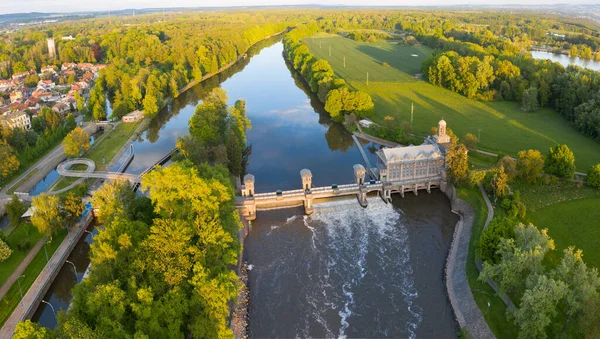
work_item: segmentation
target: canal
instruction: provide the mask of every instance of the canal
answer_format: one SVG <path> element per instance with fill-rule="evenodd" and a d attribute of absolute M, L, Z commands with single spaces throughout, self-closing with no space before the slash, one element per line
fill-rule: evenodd
<path fill-rule="evenodd" d="M 304 216 L 303 209 L 288 209 L 260 212 L 246 241 L 245 256 L 252 268 L 249 274 L 251 294 L 250 337 L 426 337 L 455 338 L 457 330 L 443 284 L 443 270 L 457 218 L 451 213 L 448 199 L 437 191 L 416 197 L 409 193 L 405 199 L 394 197 L 393 204 L 386 204 L 377 198 L 371 198 L 367 209 L 360 208 L 355 199 L 330 202 L 317 205 L 313 216 Z M 139 174 L 174 148 L 177 138 L 188 133 L 188 122 L 198 102 L 217 85 L 226 90 L 231 104 L 238 99 L 245 99 L 252 128 L 247 134 L 248 143 L 253 146 L 247 171 L 255 176 L 257 192 L 300 188 L 300 169 L 307 168 L 313 172 L 313 185 L 343 184 L 353 182 L 353 164 L 363 163 L 359 150 L 344 127 L 332 122 L 317 99 L 307 90 L 307 86 L 289 67 L 282 56 L 283 46 L 279 39 L 270 39 L 251 49 L 249 56 L 228 70 L 190 89 L 163 109 L 134 143 L 135 157 L 126 172 Z M 362 146 L 373 164 L 378 146 L 364 142 Z"/>

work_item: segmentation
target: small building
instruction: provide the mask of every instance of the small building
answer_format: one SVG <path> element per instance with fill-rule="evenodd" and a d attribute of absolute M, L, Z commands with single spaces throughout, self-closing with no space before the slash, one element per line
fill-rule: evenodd
<path fill-rule="evenodd" d="M 70 106 L 67 104 L 63 102 L 59 102 L 54 105 L 53 104 L 52 110 L 60 114 L 65 115 L 70 111 Z"/>
<path fill-rule="evenodd" d="M 367 119 L 364 119 L 359 121 L 359 124 L 361 127 L 368 128 L 374 125 L 375 125 L 375 123 Z"/>
<path fill-rule="evenodd" d="M 48 73 L 56 74 L 57 68 L 56 66 L 52 65 L 48 65 L 41 68 L 41 74 Z"/>
<path fill-rule="evenodd" d="M 64 71 L 71 70 L 77 68 L 77 64 L 75 63 L 63 63 L 61 67 L 61 70 Z"/>
<path fill-rule="evenodd" d="M 11 129 L 18 128 L 22 128 L 28 131 L 31 127 L 31 120 L 28 114 L 23 111 L 16 111 L 12 112 L 6 113 L 0 117 L 0 122 L 2 125 Z"/>
<path fill-rule="evenodd" d="M 142 111 L 137 110 L 132 112 L 131 112 L 122 117 L 122 122 L 126 123 L 130 123 L 139 121 L 139 120 L 143 119 L 144 115 Z"/>
<path fill-rule="evenodd" d="M 11 92 L 9 96 L 10 96 L 10 99 L 11 103 L 18 102 L 22 102 L 24 98 L 23 92 L 21 91 L 16 90 L 16 91 Z"/>

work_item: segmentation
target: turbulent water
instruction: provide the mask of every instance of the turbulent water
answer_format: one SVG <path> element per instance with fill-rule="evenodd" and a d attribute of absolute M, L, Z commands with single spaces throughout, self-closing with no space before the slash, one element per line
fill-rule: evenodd
<path fill-rule="evenodd" d="M 416 281 L 416 277 L 409 236 L 409 230 L 416 222 L 403 214 L 400 208 L 384 203 L 379 198 L 371 198 L 367 209 L 359 207 L 355 200 L 339 201 L 316 205 L 312 216 L 303 216 L 303 209 L 273 211 L 260 213 L 246 242 L 247 257 L 253 266 L 250 275 L 252 306 L 250 317 L 251 337 L 399 337 L 414 338 L 433 331 L 419 332 L 424 316 L 424 309 L 434 306 L 428 296 L 422 296 Z M 455 336 L 453 327 L 444 326 L 443 331 L 435 334 L 450 337 Z M 439 321 L 447 323 L 448 314 Z M 447 309 L 442 302 L 441 309 Z"/>

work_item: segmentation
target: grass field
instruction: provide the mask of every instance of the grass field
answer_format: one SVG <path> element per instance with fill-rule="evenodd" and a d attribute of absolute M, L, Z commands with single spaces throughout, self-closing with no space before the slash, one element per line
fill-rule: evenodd
<path fill-rule="evenodd" d="M 13 252 L 9 258 L 0 265 L 0 285 L 2 285 L 27 255 L 29 250 L 21 252 L 17 249 L 17 245 L 24 242 L 28 242 L 30 249 L 43 237 L 31 223 L 24 223 L 15 228 L 14 230 L 7 238 L 7 243 Z"/>
<path fill-rule="evenodd" d="M 121 123 L 117 125 L 113 131 L 108 132 L 109 134 L 101 140 L 96 147 L 84 156 L 92 160 L 96 163 L 96 171 L 102 171 L 106 165 L 102 164 L 103 155 L 106 163 L 110 162 L 112 158 L 116 155 L 127 141 L 132 135 L 141 122 L 142 121 L 135 123 Z"/>
<path fill-rule="evenodd" d="M 387 41 L 378 41 L 374 43 L 361 43 L 338 36 L 321 34 L 314 37 L 305 39 L 312 53 L 318 58 L 328 59 L 337 76 L 345 79 L 353 88 L 369 92 L 375 103 L 374 122 L 382 122 L 385 115 L 392 115 L 398 120 L 411 121 L 411 105 L 414 104 L 413 131 L 418 134 L 426 134 L 442 117 L 448 122 L 448 126 L 460 137 L 468 133 L 478 134 L 481 128 L 481 143 L 478 148 L 515 155 L 520 150 L 534 148 L 546 153 L 550 147 L 560 143 L 566 143 L 575 153 L 578 170 L 586 172 L 594 164 L 600 162 L 600 145 L 588 138 L 581 135 L 553 110 L 542 109 L 534 113 L 523 113 L 516 102 L 478 102 L 448 90 L 414 78 L 415 73 L 421 72 L 421 64 L 431 53 L 430 48 L 398 45 Z M 367 71 L 369 75 L 369 86 L 366 85 Z M 344 67 L 344 55 L 346 60 L 346 67 Z M 387 62 L 389 67 L 381 64 Z"/>
<path fill-rule="evenodd" d="M 563 250 L 571 245 L 583 251 L 584 255 L 584 261 L 590 266 L 600 268 L 600 252 L 598 249 L 598 244 L 600 240 L 600 197 L 598 198 L 593 198 L 569 201 L 560 203 L 541 209 L 529 214 L 529 217 L 533 223 L 542 228 L 548 228 L 550 237 L 555 240 L 556 250 L 552 252 L 548 258 L 552 264 L 558 264 L 562 258 Z"/>
<path fill-rule="evenodd" d="M 555 240 L 556 250 L 551 252 L 548 259 L 551 264 L 556 264 L 561 260 L 563 250 L 571 245 L 584 251 L 584 260 L 588 265 L 600 268 L 600 252 L 597 245 L 600 241 L 600 229 L 598 220 L 600 220 L 600 191 L 586 186 L 580 187 L 575 183 L 567 182 L 562 182 L 552 185 L 543 185 L 535 186 L 516 183 L 512 186 L 521 192 L 522 199 L 527 206 L 528 219 L 539 228 L 548 228 L 550 237 Z"/>
<path fill-rule="evenodd" d="M 23 293 L 24 295 L 26 293 L 45 266 L 47 262 L 43 247 L 27 267 L 23 273 L 25 277 L 20 280 Z M 3 325 L 10 316 L 15 308 L 18 306 L 21 299 L 18 285 L 16 282 L 9 290 L 5 296 L 0 301 L 0 326 Z M 61 233 L 53 237 L 52 242 L 47 245 L 48 257 L 51 257 L 66 236 L 66 232 L 61 232 Z"/>

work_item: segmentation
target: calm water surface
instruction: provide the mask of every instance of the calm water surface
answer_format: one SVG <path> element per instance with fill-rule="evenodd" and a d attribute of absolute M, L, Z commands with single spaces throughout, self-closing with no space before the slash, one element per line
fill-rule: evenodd
<path fill-rule="evenodd" d="M 253 268 L 250 272 L 251 303 L 250 332 L 252 337 L 456 337 L 457 330 L 445 292 L 442 276 L 444 264 L 457 218 L 450 211 L 448 200 L 441 192 L 423 193 L 417 197 L 408 194 L 406 199 L 395 199 L 393 204 L 386 204 L 377 198 L 370 198 L 368 209 L 360 208 L 355 198 L 316 205 L 314 215 L 305 216 L 302 209 L 289 209 L 260 212 L 245 245 L 246 257 Z M 249 161 L 248 172 L 255 175 L 257 192 L 299 188 L 301 184 L 299 172 L 305 167 L 313 171 L 313 185 L 345 184 L 353 181 L 352 165 L 364 162 L 358 149 L 342 126 L 331 122 L 322 106 L 286 64 L 282 56 L 282 43 L 271 39 L 251 50 L 247 59 L 221 74 L 189 90 L 166 107 L 134 144 L 135 158 L 126 172 L 139 173 L 154 163 L 175 147 L 176 139 L 188 133 L 188 122 L 196 106 L 209 91 L 219 85 L 226 90 L 232 105 L 236 99 L 244 99 L 253 128 L 246 134 L 253 151 Z M 374 163 L 377 145 L 366 144 L 361 145 Z M 57 290 L 50 298 L 60 306 L 71 294 L 65 292 L 61 300 Z M 43 324 L 46 311 L 38 318 Z M 76 278 L 71 274 L 71 285 Z"/>
<path fill-rule="evenodd" d="M 61 310 L 67 310 L 73 297 L 72 290 L 75 285 L 83 279 L 83 276 L 90 262 L 89 256 L 90 246 L 93 241 L 93 235 L 98 233 L 96 226 L 93 222 L 88 228 L 89 233 L 83 235 L 67 259 L 74 264 L 74 266 L 65 262 L 43 299 L 52 305 L 56 314 Z M 51 307 L 42 302 L 32 317 L 32 321 L 38 322 L 43 326 L 49 328 L 55 328 L 57 324 L 57 320 Z"/>
<path fill-rule="evenodd" d="M 573 58 L 567 55 L 561 54 L 557 54 L 549 52 L 541 51 L 529 51 L 535 59 L 547 60 L 548 59 L 552 61 L 558 62 L 565 67 L 571 65 L 582 66 L 580 67 L 588 68 L 593 70 L 600 71 L 600 62 L 591 60 L 582 59 L 577 57 Z"/>

